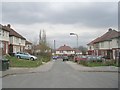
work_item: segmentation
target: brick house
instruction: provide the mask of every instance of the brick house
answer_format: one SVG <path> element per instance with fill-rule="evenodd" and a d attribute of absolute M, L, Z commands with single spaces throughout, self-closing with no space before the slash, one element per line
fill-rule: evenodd
<path fill-rule="evenodd" d="M 109 29 L 108 32 L 107 32 L 101 36 L 99 37 L 87 44 L 88 46 L 88 54 L 91 55 L 95 55 L 100 56 L 98 55 L 106 56 L 110 59 L 114 59 L 118 58 L 118 54 L 120 49 L 119 44 L 120 46 L 120 41 L 119 43 L 120 39 L 120 33 L 119 35 L 120 32 L 115 30 Z"/>
<path fill-rule="evenodd" d="M 56 51 L 57 56 L 58 55 L 62 55 L 66 54 L 67 55 L 71 55 L 75 54 L 75 50 L 69 46 L 63 45 L 65 46 L 60 46 Z"/>
<path fill-rule="evenodd" d="M 5 27 L 0 24 L 0 55 L 3 55 L 8 54 L 9 50 L 9 33 L 10 31 Z"/>

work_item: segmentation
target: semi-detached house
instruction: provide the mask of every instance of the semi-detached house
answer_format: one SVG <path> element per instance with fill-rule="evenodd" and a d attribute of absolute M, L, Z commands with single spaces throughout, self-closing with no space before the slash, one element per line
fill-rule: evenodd
<path fill-rule="evenodd" d="M 107 32 L 101 36 L 99 37 L 87 44 L 88 46 L 88 54 L 91 55 L 98 55 L 99 56 L 100 55 L 105 56 L 110 59 L 117 59 L 119 57 L 120 47 L 120 32 L 115 30 L 109 29 L 108 32 Z"/>
<path fill-rule="evenodd" d="M 6 42 L 8 42 L 1 47 L 5 48 L 3 49 L 3 53 L 6 54 L 9 54 L 7 53 L 12 54 L 17 52 L 21 52 L 19 51 L 23 52 L 25 48 L 25 43 L 26 39 L 21 35 L 18 33 L 13 29 L 12 29 L 10 24 L 6 25 L 8 26 L 2 26 L 1 24 L 2 28 L 1 31 L 2 29 L 2 33 L 4 29 L 4 33 L 5 37 L 4 38 L 6 38 Z M 3 40 L 3 35 L 1 37 L 3 42 Z M 5 34 L 5 31 L 9 32 Z M 5 53 L 4 52 L 5 50 L 7 52 Z M 5 46 L 6 44 L 6 48 Z"/>
<path fill-rule="evenodd" d="M 25 43 L 26 39 L 21 35 L 11 28 L 10 24 L 7 25 L 7 26 L 10 31 L 9 38 L 10 36 L 9 42 L 10 40 L 9 51 L 10 55 L 11 53 L 22 52 L 24 51 L 25 47 Z"/>
<path fill-rule="evenodd" d="M 74 55 L 75 54 L 75 50 L 69 46 L 63 45 L 65 46 L 61 46 L 56 50 L 56 54 L 59 55 Z"/>
<path fill-rule="evenodd" d="M 0 23 L 0 56 L 5 55 L 3 54 L 8 54 L 9 50 L 9 32 L 10 32 L 7 28 L 3 27 Z"/>

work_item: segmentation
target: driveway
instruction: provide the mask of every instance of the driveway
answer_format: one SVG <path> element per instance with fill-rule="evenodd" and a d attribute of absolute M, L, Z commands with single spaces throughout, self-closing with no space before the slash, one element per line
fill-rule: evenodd
<path fill-rule="evenodd" d="M 3 88 L 117 88 L 118 86 L 118 74 L 113 72 L 81 72 L 78 70 L 72 67 L 68 62 L 63 62 L 62 60 L 58 60 L 56 61 L 52 61 L 45 65 L 36 69 L 31 70 L 32 73 L 17 74 L 8 76 L 3 78 Z"/>

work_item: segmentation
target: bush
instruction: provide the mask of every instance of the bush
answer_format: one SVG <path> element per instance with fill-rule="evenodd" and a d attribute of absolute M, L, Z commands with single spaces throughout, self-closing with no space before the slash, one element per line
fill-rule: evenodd
<path fill-rule="evenodd" d="M 103 63 L 107 66 L 115 65 L 116 64 L 115 60 L 108 60 Z"/>
<path fill-rule="evenodd" d="M 37 56 L 43 61 L 41 62 L 47 62 L 51 60 L 52 54 L 50 53 L 39 53 L 41 54 Z"/>
<path fill-rule="evenodd" d="M 88 62 L 84 60 L 80 60 L 78 63 L 83 65 L 88 66 L 87 64 Z"/>
<path fill-rule="evenodd" d="M 103 62 L 100 60 L 101 61 L 97 60 L 91 60 L 89 61 L 81 60 L 77 63 L 84 65 L 85 66 L 95 67 L 93 66 L 116 66 L 116 61 L 115 60 L 111 60 L 103 61 Z"/>

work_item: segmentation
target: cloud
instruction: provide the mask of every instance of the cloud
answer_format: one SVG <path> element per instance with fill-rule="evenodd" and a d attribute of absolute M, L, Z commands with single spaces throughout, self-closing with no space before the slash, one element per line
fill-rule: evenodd
<path fill-rule="evenodd" d="M 40 23 L 44 23 L 61 24 L 72 24 L 79 23 L 88 26 L 92 27 L 96 27 L 117 26 L 117 3 L 104 2 L 98 3 L 99 2 L 93 3 L 80 3 L 82 2 L 76 3 L 71 3 L 63 2 L 65 3 L 51 2 L 53 3 L 43 2 L 38 3 L 25 2 L 21 3 L 16 2 L 14 3 L 3 3 L 2 11 L 3 17 L 3 22 L 7 21 L 9 22 L 21 24 L 27 24 Z"/>
<path fill-rule="evenodd" d="M 83 45 L 84 46 L 92 40 L 105 33 L 109 27 L 116 29 L 118 24 L 117 23 L 118 15 L 117 4 L 119 3 L 115 2 L 68 2 L 21 2 L 6 2 L 2 3 L 2 22 L 5 24 L 10 23 L 14 29 L 22 35 L 26 37 L 28 40 L 33 41 L 39 41 L 39 33 L 40 29 L 43 30 L 43 29 L 46 30 L 47 35 L 47 39 L 50 45 L 53 46 L 53 40 L 56 40 L 56 44 L 58 48 L 60 45 L 67 44 L 73 47 L 77 46 L 76 45 L 76 37 L 74 36 L 70 36 L 69 33 L 72 32 L 73 32 L 79 35 L 79 45 Z"/>

